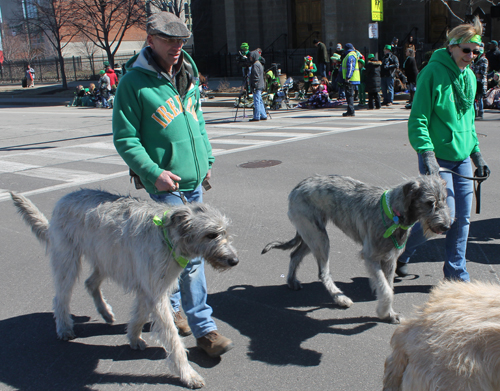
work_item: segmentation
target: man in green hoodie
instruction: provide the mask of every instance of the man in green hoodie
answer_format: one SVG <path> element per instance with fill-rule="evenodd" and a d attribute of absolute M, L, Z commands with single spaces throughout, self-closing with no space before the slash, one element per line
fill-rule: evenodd
<path fill-rule="evenodd" d="M 182 47 L 191 34 L 183 22 L 170 12 L 159 12 L 150 17 L 147 24 L 147 47 L 127 62 L 127 74 L 121 80 L 115 97 L 113 115 L 113 131 L 115 148 L 138 178 L 153 200 L 179 205 L 182 195 L 189 202 L 202 202 L 202 181 L 210 178 L 212 164 L 214 159 L 206 131 L 200 104 L 198 71 L 194 62 Z M 213 357 L 218 357 L 233 347 L 232 341 L 217 333 L 217 328 L 211 316 L 212 308 L 206 303 L 207 293 L 203 258 L 191 259 L 179 278 L 180 291 L 173 294 L 171 299 L 175 321 L 181 335 L 195 334 L 197 345 Z M 180 311 L 181 296 L 187 323 Z"/>
<path fill-rule="evenodd" d="M 490 170 L 481 155 L 474 123 L 475 114 L 474 103 L 476 88 L 476 78 L 470 67 L 480 48 L 482 28 L 480 21 L 476 18 L 473 25 L 465 24 L 456 27 L 448 34 L 446 47 L 435 51 L 428 64 L 418 76 L 416 90 L 408 123 L 409 140 L 418 155 L 419 169 L 422 174 L 431 175 L 439 175 L 446 181 L 448 192 L 447 202 L 451 212 L 453 224 L 446 234 L 445 247 L 446 256 L 443 271 L 446 279 L 465 281 L 471 280 L 466 268 L 466 251 L 473 194 L 473 182 L 448 172 L 439 171 L 441 167 L 467 177 L 472 177 L 471 159 L 477 168 L 476 177 L 489 177 Z M 400 276 L 407 276 L 407 264 L 416 247 L 426 240 L 421 227 L 418 223 L 412 230 L 404 252 L 398 259 L 396 273 Z"/>

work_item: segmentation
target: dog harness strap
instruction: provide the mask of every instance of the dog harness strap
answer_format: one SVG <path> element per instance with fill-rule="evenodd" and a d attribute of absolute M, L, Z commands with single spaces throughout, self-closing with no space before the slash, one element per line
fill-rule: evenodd
<path fill-rule="evenodd" d="M 405 247 L 406 241 L 401 245 L 399 245 L 393 235 L 394 232 L 399 228 L 406 230 L 410 229 L 414 225 L 408 226 L 404 226 L 399 223 L 399 216 L 395 214 L 389 204 L 389 189 L 383 193 L 380 201 L 381 205 L 382 221 L 386 230 L 382 237 L 387 238 L 391 238 L 396 248 L 401 249 Z M 384 212 L 389 219 L 395 223 L 388 227 L 384 218 Z"/>
<path fill-rule="evenodd" d="M 168 247 L 171 252 L 172 255 L 176 262 L 183 268 L 185 268 L 189 262 L 189 260 L 181 256 L 177 256 L 174 251 L 171 243 L 168 237 L 166 228 L 165 227 L 162 219 L 159 217 L 155 215 L 153 219 L 154 224 L 158 226 L 163 228 L 164 237 Z M 164 216 L 168 215 L 169 210 L 165 211 Z"/>

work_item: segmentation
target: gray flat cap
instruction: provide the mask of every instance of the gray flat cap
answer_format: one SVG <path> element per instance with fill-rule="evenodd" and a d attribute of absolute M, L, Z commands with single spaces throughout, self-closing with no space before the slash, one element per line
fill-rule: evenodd
<path fill-rule="evenodd" d="M 147 25 L 147 33 L 151 35 L 160 34 L 168 37 L 177 38 L 188 38 L 191 36 L 191 32 L 187 28 L 185 24 L 182 20 L 172 13 L 164 11 L 153 14 L 148 20 Z"/>

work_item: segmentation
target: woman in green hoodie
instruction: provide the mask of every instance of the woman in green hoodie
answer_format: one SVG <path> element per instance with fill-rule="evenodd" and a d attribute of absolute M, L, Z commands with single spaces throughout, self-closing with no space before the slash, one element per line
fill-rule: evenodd
<path fill-rule="evenodd" d="M 408 126 L 409 141 L 417 153 L 420 173 L 428 175 L 440 175 L 446 181 L 448 192 L 447 202 L 450 208 L 453 223 L 446 235 L 445 245 L 446 249 L 446 258 L 444 266 L 444 275 L 446 279 L 469 281 L 465 257 L 469 227 L 469 221 L 473 196 L 473 185 L 471 181 L 447 172 L 440 172 L 440 167 L 444 167 L 464 176 L 472 177 L 471 159 L 477 168 L 476 176 L 488 176 L 490 171 L 480 153 L 474 122 L 475 117 L 474 100 L 476 89 L 475 77 L 470 67 L 480 48 L 482 28 L 480 21 L 476 18 L 473 25 L 465 24 L 456 27 L 448 34 L 446 47 L 435 51 L 428 64 L 419 75 Z M 426 241 L 421 225 L 416 225 L 412 231 L 405 250 L 398 260 L 396 272 L 399 276 L 407 276 L 407 264 L 416 247 Z"/>

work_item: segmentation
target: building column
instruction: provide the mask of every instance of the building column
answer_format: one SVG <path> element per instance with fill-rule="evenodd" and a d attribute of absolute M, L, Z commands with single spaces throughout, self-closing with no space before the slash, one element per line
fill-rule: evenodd
<path fill-rule="evenodd" d="M 228 52 L 233 52 L 238 50 L 239 46 L 236 40 L 237 35 L 236 32 L 236 26 L 235 3 L 236 0 L 225 0 L 226 27 L 226 39 L 228 47 Z"/>
<path fill-rule="evenodd" d="M 336 49 L 336 44 L 338 43 L 337 22 L 338 15 L 337 12 L 337 0 L 322 0 L 322 26 L 323 36 L 320 40 L 324 42 L 330 52 L 331 47 L 334 53 Z"/>

